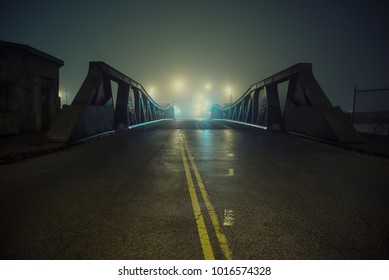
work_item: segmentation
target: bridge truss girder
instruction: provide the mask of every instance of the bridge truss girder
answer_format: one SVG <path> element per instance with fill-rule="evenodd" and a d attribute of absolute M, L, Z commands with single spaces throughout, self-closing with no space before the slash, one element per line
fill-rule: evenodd
<path fill-rule="evenodd" d="M 161 119 L 174 119 L 174 107 L 170 104 L 166 106 L 161 106 L 154 101 L 148 94 L 142 85 L 113 68 L 103 62 L 90 62 L 87 76 L 72 103 L 63 107 L 47 134 L 49 140 L 63 142 L 80 139 L 100 133 L 128 127 L 134 125 Z M 116 102 L 115 107 L 114 95 L 112 91 L 112 82 L 117 83 Z"/>
<path fill-rule="evenodd" d="M 226 107 L 218 105 L 214 105 L 211 110 L 211 118 L 216 119 L 226 119 L 259 125 L 265 127 L 270 130 L 280 130 L 286 132 L 292 132 L 314 137 L 338 142 L 357 143 L 363 142 L 361 137 L 345 114 L 341 111 L 339 107 L 333 107 L 313 75 L 311 63 L 299 63 L 251 86 L 236 102 Z M 278 86 L 283 82 L 288 82 L 285 105 L 281 106 Z"/>

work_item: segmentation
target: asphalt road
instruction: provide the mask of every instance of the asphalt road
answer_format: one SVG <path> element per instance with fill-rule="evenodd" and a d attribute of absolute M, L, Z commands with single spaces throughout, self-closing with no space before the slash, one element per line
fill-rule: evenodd
<path fill-rule="evenodd" d="M 162 123 L 121 132 L 54 153 L 8 165 L 0 165 L 0 255 L 2 259 L 201 259 L 205 258 L 260 259 L 389 259 L 389 160 L 356 153 L 333 146 L 294 136 L 224 122 L 208 121 L 168 121 Z"/>

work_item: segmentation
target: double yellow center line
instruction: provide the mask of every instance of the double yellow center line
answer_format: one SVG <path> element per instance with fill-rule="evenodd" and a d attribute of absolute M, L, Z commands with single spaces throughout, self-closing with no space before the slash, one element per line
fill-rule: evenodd
<path fill-rule="evenodd" d="M 218 218 L 214 208 L 210 201 L 209 197 L 204 185 L 197 167 L 193 159 L 192 155 L 184 137 L 179 134 L 179 144 L 188 186 L 193 210 L 196 222 L 201 245 L 205 260 L 206 259 L 215 259 L 214 251 L 210 240 L 197 195 L 195 185 L 192 178 L 190 167 L 191 166 L 197 182 L 198 187 L 210 218 L 218 242 L 225 259 L 232 259 L 232 254 L 225 235 L 220 230 L 220 226 Z"/>

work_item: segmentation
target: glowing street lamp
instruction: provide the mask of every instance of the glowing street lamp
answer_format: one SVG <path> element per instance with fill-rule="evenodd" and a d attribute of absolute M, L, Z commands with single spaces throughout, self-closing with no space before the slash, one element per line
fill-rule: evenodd
<path fill-rule="evenodd" d="M 227 85 L 226 90 L 229 97 L 230 104 L 232 104 L 232 89 L 229 85 L 228 87 Z"/>
<path fill-rule="evenodd" d="M 173 82 L 173 87 L 175 91 L 179 92 L 183 91 L 183 90 L 185 87 L 185 83 L 181 80 L 178 79 Z"/>
<path fill-rule="evenodd" d="M 155 98 L 156 88 L 152 86 L 150 86 L 148 90 L 149 95 L 153 98 Z"/>
<path fill-rule="evenodd" d="M 65 105 L 63 104 L 68 104 L 68 100 L 67 87 L 63 88 L 65 89 L 59 89 L 59 96 L 61 100 L 61 106 Z"/>

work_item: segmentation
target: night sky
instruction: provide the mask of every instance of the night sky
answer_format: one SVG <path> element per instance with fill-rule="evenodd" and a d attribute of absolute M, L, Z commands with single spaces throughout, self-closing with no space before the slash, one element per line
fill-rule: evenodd
<path fill-rule="evenodd" d="M 202 94 L 213 102 L 228 103 L 227 85 L 232 89 L 233 99 L 238 98 L 250 85 L 299 62 L 313 62 L 314 74 L 333 105 L 339 105 L 345 110 L 351 110 L 354 85 L 361 87 L 389 87 L 389 81 L 389 4 L 385 1 L 250 1 L 246 0 L 232 1 L 186 1 L 182 0 L 164 1 L 143 0 L 139 1 L 28 1 L 10 0 L 1 2 L 0 31 L 0 40 L 29 45 L 64 60 L 65 64 L 60 71 L 60 90 L 68 93 L 67 102 L 71 101 L 86 76 L 89 61 L 103 61 L 141 83 L 149 90 L 158 102 L 167 102 L 187 99 Z"/>

